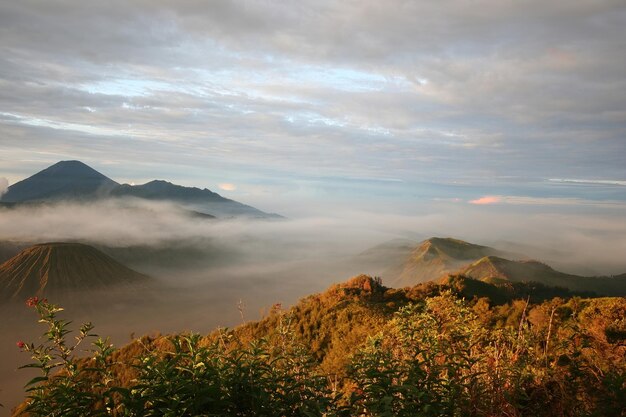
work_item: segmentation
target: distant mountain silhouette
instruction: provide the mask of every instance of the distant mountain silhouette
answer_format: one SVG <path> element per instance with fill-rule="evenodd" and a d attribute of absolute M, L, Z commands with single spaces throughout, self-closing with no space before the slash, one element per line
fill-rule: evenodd
<path fill-rule="evenodd" d="M 192 201 L 213 201 L 222 202 L 231 201 L 207 189 L 202 189 L 194 187 L 186 187 L 178 185 L 162 180 L 154 180 L 145 184 L 132 186 L 128 184 L 124 184 L 113 190 L 111 194 L 117 196 L 133 196 L 148 199 L 160 200 L 165 199 L 187 202 Z"/>
<path fill-rule="evenodd" d="M 34 296 L 43 296 L 68 290 L 87 289 L 105 289 L 121 284 L 135 284 L 147 281 L 148 277 L 121 264 L 93 247 L 77 243 L 62 243 L 56 242 L 36 245 L 26 249 L 7 261 L 0 265 L 0 299 L 23 298 Z"/>
<path fill-rule="evenodd" d="M 119 184 L 83 163 L 79 161 L 61 161 L 9 187 L 7 191 L 1 198 L 1 202 L 17 203 L 31 201 L 37 201 L 67 199 L 78 199 L 91 198 L 106 195 L 119 185 Z"/>
<path fill-rule="evenodd" d="M 111 196 L 122 197 L 129 196 L 152 200 L 162 200 L 173 201 L 184 205 L 196 211 L 205 211 L 220 217 L 240 216 L 257 217 L 282 217 L 277 215 L 263 212 L 253 207 L 225 198 L 218 194 L 207 189 L 202 189 L 195 187 L 186 187 L 178 185 L 162 180 L 154 180 L 145 184 L 132 186 L 128 184 L 124 184 L 117 187 L 111 191 Z"/>
<path fill-rule="evenodd" d="M 420 283 L 435 280 L 448 273 L 452 273 L 469 263 L 489 255 L 503 254 L 496 249 L 466 242 L 458 239 L 434 237 L 422 242 L 413 250 L 405 260 L 398 274 L 390 277 L 389 282 L 395 287 L 411 286 Z"/>
<path fill-rule="evenodd" d="M 545 264 L 534 260 L 513 261 L 495 256 L 486 256 L 473 263 L 461 270 L 459 274 L 470 278 L 497 285 L 507 282 L 537 282 L 548 286 L 561 287 L 579 291 L 591 291 L 601 295 L 621 296 L 626 295 L 626 274 L 614 277 L 587 277 L 564 273 L 556 270 Z"/>
<path fill-rule="evenodd" d="M 280 218 L 281 216 L 264 212 L 253 207 L 223 197 L 207 189 L 180 186 L 163 180 L 155 180 L 142 185 L 119 184 L 83 163 L 79 161 L 61 161 L 28 178 L 21 181 L 9 187 L 7 191 L 0 199 L 5 206 L 13 207 L 20 204 L 66 200 L 90 200 L 111 197 L 132 197 L 151 200 L 172 201 L 180 204 L 187 209 L 195 212 L 198 217 L 203 215 L 225 217 L 234 217 L 239 216 L 265 218 Z"/>

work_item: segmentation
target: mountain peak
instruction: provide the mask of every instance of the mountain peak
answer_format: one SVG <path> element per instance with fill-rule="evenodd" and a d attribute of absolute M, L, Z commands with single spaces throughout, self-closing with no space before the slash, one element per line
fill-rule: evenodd
<path fill-rule="evenodd" d="M 77 160 L 66 160 L 64 161 L 60 161 L 52 165 L 47 169 L 50 169 L 56 167 L 79 167 L 88 169 L 92 170 L 93 169 L 86 164 L 81 161 Z"/>
<path fill-rule="evenodd" d="M 448 244 L 469 245 L 473 245 L 469 243 L 460 239 L 449 237 L 438 237 L 434 236 L 425 240 L 424 242 L 426 242 L 434 244 Z"/>
<path fill-rule="evenodd" d="M 2 197 L 2 202 L 14 202 L 37 201 L 93 196 L 108 193 L 119 184 L 84 163 L 76 160 L 58 162 L 39 172 L 9 187 L 7 192 Z"/>
<path fill-rule="evenodd" d="M 76 289 L 87 289 L 104 288 L 116 284 L 125 283 L 129 284 L 144 281 L 147 277 L 123 265 L 96 249 L 88 245 L 77 243 L 52 242 L 32 246 L 24 250 L 4 263 L 0 265 L 0 299 L 21 297 L 40 296 L 53 292 Z"/>
<path fill-rule="evenodd" d="M 68 160 L 66 161 L 60 161 L 54 164 L 34 175 L 33 177 L 37 175 L 45 175 L 50 176 L 55 175 L 76 176 L 96 178 L 104 179 L 115 182 L 83 162 L 76 160 Z"/>
<path fill-rule="evenodd" d="M 9 187 L 6 193 L 0 198 L 0 202 L 16 204 L 27 202 L 46 202 L 63 200 L 86 201 L 109 197 L 134 197 L 143 199 L 175 202 L 182 205 L 186 209 L 202 213 L 210 213 L 220 217 L 283 218 L 278 215 L 264 212 L 255 208 L 224 197 L 206 188 L 188 187 L 179 185 L 163 180 L 154 180 L 142 185 L 119 184 L 80 161 L 74 160 L 68 160 L 59 162 Z"/>
<path fill-rule="evenodd" d="M 164 185 L 175 186 L 175 184 L 165 180 L 156 179 L 151 181 L 143 185 L 151 185 L 149 184 L 156 185 Z"/>
<path fill-rule="evenodd" d="M 458 239 L 450 237 L 432 237 L 422 242 L 422 245 L 427 246 L 433 246 L 445 252 L 459 252 L 463 253 L 469 250 L 473 250 L 477 249 L 482 250 L 486 248 L 485 246 L 475 244 L 471 243 Z"/>
<path fill-rule="evenodd" d="M 533 260 L 529 260 L 515 261 L 496 256 L 486 256 L 474 262 L 465 268 L 461 273 L 471 278 L 485 281 L 486 280 L 495 278 L 502 279 L 513 282 L 532 281 L 537 281 L 547 283 L 551 285 L 559 285 L 569 287 L 568 282 L 577 277 L 556 271 L 549 266 L 541 262 Z"/>
<path fill-rule="evenodd" d="M 445 274 L 453 272 L 464 266 L 469 262 L 477 260 L 489 255 L 495 255 L 501 253 L 495 249 L 485 246 L 474 244 L 457 239 L 448 237 L 432 237 L 420 243 L 413 251 L 405 262 L 403 269 L 393 283 L 395 286 L 405 286 L 438 279 Z"/>

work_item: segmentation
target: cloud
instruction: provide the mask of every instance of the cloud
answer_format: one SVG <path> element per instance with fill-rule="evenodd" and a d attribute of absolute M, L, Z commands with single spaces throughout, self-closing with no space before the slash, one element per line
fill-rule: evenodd
<path fill-rule="evenodd" d="M 589 207 L 613 209 L 626 209 L 626 202 L 618 200 L 595 200 L 570 197 L 552 197 L 530 196 L 485 196 L 480 198 L 468 201 L 471 205 L 485 205 L 500 204 L 526 206 L 579 207 Z"/>
<path fill-rule="evenodd" d="M 60 159 L 107 159 L 120 162 L 115 168 L 119 177 L 132 177 L 131 167 L 152 165 L 199 186 L 208 173 L 199 168 L 184 173 L 180 167 L 215 166 L 213 184 L 224 178 L 241 183 L 279 177 L 308 181 L 336 177 L 387 178 L 405 181 L 404 195 L 412 195 L 412 179 L 446 183 L 461 179 L 479 185 L 485 177 L 513 176 L 541 182 L 546 178 L 593 178 L 600 171 L 605 178 L 625 178 L 626 93 L 625 56 L 615 53 L 623 44 L 626 8 L 621 1 L 570 1 L 503 3 L 496 0 L 434 2 L 390 0 L 383 6 L 377 1 L 349 2 L 311 1 L 262 6 L 242 0 L 214 2 L 210 8 L 197 1 L 113 1 L 97 7 L 67 0 L 50 7 L 34 2 L 1 2 L 0 7 L 0 49 L 0 130 L 3 159 L 14 162 L 2 174 L 12 179 L 27 172 L 23 165 L 34 159 L 51 164 Z M 488 17 L 475 10 L 491 10 Z"/>
<path fill-rule="evenodd" d="M 9 185 L 9 183 L 7 179 L 3 177 L 0 177 L 0 197 L 7 192 Z"/>
<path fill-rule="evenodd" d="M 213 221 L 190 216 L 172 204 L 130 199 L 103 201 L 99 203 L 60 203 L 48 206 L 30 206 L 17 209 L 0 209 L 0 240 L 29 242 L 66 241 L 85 241 L 112 247 L 142 247 L 146 246 L 196 248 L 209 254 L 201 257 L 194 250 L 185 256 L 211 259 L 216 251 L 233 251 L 245 255 L 232 266 L 248 268 L 262 265 L 266 268 L 276 268 L 295 259 L 325 265 L 354 255 L 370 247 L 390 239 L 401 237 L 417 241 L 433 236 L 451 236 L 480 244 L 495 244 L 502 241 L 525 244 L 535 249 L 529 255 L 575 271 L 582 266 L 599 274 L 625 272 L 626 266 L 623 254 L 626 249 L 626 225 L 623 221 L 624 206 L 598 212 L 591 216 L 586 212 L 588 206 L 565 206 L 573 208 L 568 213 L 534 211 L 526 204 L 508 204 L 514 210 L 504 210 L 501 204 L 494 205 L 490 210 L 474 205 L 462 205 L 452 202 L 438 202 L 417 214 L 408 215 L 348 209 L 335 205 L 334 211 L 299 219 L 273 222 L 234 219 Z M 341 274 L 334 274 L 335 281 L 343 279 Z M 554 254 L 557 247 L 561 253 Z"/>
<path fill-rule="evenodd" d="M 235 184 L 231 183 L 221 183 L 217 185 L 221 190 L 228 191 L 233 191 L 237 188 Z"/>
<path fill-rule="evenodd" d="M 626 202 L 622 201 L 600 200 L 593 200 L 577 198 L 540 197 L 520 196 L 500 196 L 500 202 L 513 205 L 524 205 L 547 206 L 562 206 L 593 207 L 616 208 L 626 208 Z"/>
<path fill-rule="evenodd" d="M 190 219 L 171 206 L 78 205 L 0 212 L 0 239 L 95 239 L 106 245 L 159 245 L 184 238 L 208 247 L 207 241 L 245 249 L 250 255 L 249 271 L 267 253 L 264 270 L 286 258 L 311 260 L 307 275 L 293 273 L 283 282 L 321 286 L 318 269 L 330 260 L 394 237 L 426 238 L 430 235 L 454 236 L 486 244 L 500 240 L 529 243 L 540 258 L 556 247 L 563 251 L 549 259 L 571 268 L 574 260 L 601 273 L 621 272 L 626 251 L 623 182 L 626 177 L 626 72 L 625 40 L 626 6 L 623 0 L 433 1 L 394 0 L 259 2 L 244 0 L 187 1 L 167 0 L 111 0 L 106 2 L 60 1 L 0 1 L 0 175 L 14 182 L 63 159 L 80 159 L 97 168 L 112 160 L 103 173 L 116 179 L 163 179 L 203 188 L 226 180 L 245 185 L 247 203 L 297 219 L 283 223 L 207 222 Z M 593 187 L 552 181 L 548 178 L 593 178 L 602 182 Z M 273 286 L 250 284 L 250 293 Z M 331 274 L 329 279 L 343 280 L 343 274 Z M 457 204 L 450 197 L 475 203 Z"/>
<path fill-rule="evenodd" d="M 498 196 L 485 196 L 480 198 L 472 200 L 469 201 L 470 204 L 479 205 L 483 205 L 496 204 L 501 202 L 502 198 Z"/>
<path fill-rule="evenodd" d="M 551 182 L 562 183 L 580 184 L 583 185 L 587 184 L 606 185 L 611 185 L 626 186 L 626 181 L 622 180 L 609 180 L 587 179 L 559 179 L 553 178 L 547 180 Z"/>

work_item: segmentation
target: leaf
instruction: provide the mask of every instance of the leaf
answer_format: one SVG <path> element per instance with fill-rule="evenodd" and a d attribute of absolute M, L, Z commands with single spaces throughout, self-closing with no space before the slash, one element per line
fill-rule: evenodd
<path fill-rule="evenodd" d="M 40 376 L 32 379 L 25 384 L 25 387 L 28 387 L 42 381 L 47 381 L 48 379 L 49 378 L 44 376 Z"/>

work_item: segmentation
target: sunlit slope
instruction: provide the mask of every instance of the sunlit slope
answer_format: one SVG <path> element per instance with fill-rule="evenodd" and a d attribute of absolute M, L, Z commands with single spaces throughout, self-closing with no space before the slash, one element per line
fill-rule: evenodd
<path fill-rule="evenodd" d="M 490 255 L 501 255 L 502 252 L 490 247 L 469 243 L 458 239 L 433 237 L 424 241 L 414 249 L 404 263 L 401 272 L 390 280 L 390 284 L 396 287 L 410 286 L 419 283 L 435 280 L 448 273 L 454 272 L 471 262 Z"/>
<path fill-rule="evenodd" d="M 608 277 L 587 277 L 569 274 L 558 271 L 543 263 L 531 260 L 513 261 L 495 256 L 486 256 L 473 263 L 462 270 L 460 274 L 474 279 L 492 283 L 497 283 L 502 281 L 519 282 L 537 282 L 545 285 L 563 287 L 580 291 L 592 291 L 598 294 L 617 296 L 626 295 L 626 276 Z"/>
<path fill-rule="evenodd" d="M 457 297 L 468 300 L 489 299 L 490 309 L 480 302 L 476 308 L 486 326 L 509 321 L 513 327 L 518 326 L 525 301 L 529 294 L 531 304 L 539 305 L 557 296 L 560 303 L 567 303 L 573 294 L 565 289 L 544 287 L 541 292 L 534 292 L 532 296 L 525 285 L 511 285 L 506 288 L 458 276 L 449 278 L 445 283 L 428 282 L 408 288 L 397 289 L 385 287 L 379 280 L 365 275 L 360 275 L 340 284 L 333 285 L 324 292 L 305 297 L 288 310 L 284 310 L 280 304 L 274 305 L 262 320 L 245 324 L 225 332 L 220 330 L 205 336 L 206 343 L 217 338 L 222 342 L 231 341 L 235 347 L 262 338 L 282 337 L 279 331 L 288 329 L 293 338 L 307 347 L 323 372 L 334 377 L 345 377 L 351 357 L 369 338 L 381 331 L 399 309 L 409 304 L 422 303 L 425 299 L 450 291 Z M 579 300 L 580 318 L 585 310 L 596 316 L 595 312 L 599 307 L 602 312 L 603 327 L 620 316 L 626 307 L 626 300 L 622 298 L 600 298 Z M 171 348 L 167 341 L 170 336 L 155 337 L 145 337 L 120 349 L 115 355 L 115 360 L 121 363 L 130 363 L 147 350 L 160 350 Z M 130 366 L 120 368 L 123 381 L 131 384 L 136 375 Z"/>

